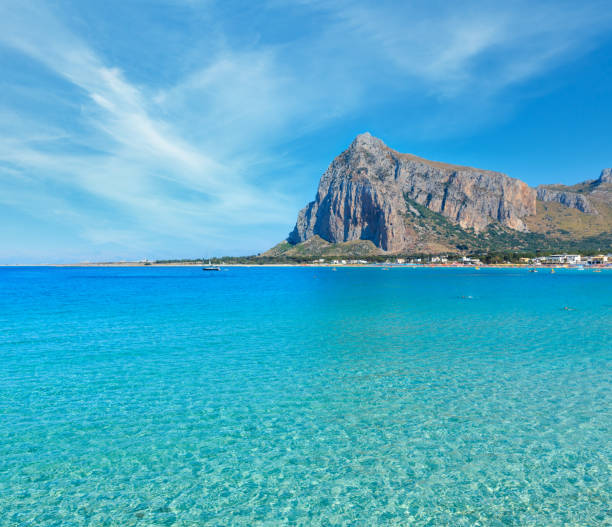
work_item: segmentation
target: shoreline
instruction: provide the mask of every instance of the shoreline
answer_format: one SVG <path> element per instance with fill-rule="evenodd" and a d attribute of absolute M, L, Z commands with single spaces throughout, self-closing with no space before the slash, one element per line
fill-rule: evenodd
<path fill-rule="evenodd" d="M 302 264 L 294 263 L 289 264 L 281 263 L 243 264 L 230 263 L 226 264 L 214 264 L 225 268 L 238 267 L 259 268 L 263 267 L 290 268 L 306 267 L 311 268 L 407 268 L 473 269 L 540 269 L 545 270 L 556 269 L 579 270 L 574 266 L 564 265 L 503 264 L 448 264 L 404 264 L 390 263 L 346 264 L 306 263 Z M 110 268 L 151 267 L 202 267 L 206 263 L 153 263 L 131 262 L 102 262 L 96 263 L 85 262 L 81 263 L 41 264 L 0 264 L 0 268 L 48 267 L 69 268 Z M 598 270 L 612 269 L 612 266 L 598 264 L 584 267 L 584 270 L 600 269 Z"/>

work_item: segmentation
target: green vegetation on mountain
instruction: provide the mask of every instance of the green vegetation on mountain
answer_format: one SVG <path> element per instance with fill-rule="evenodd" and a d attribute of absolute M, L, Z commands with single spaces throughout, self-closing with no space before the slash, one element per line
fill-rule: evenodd
<path fill-rule="evenodd" d="M 330 243 L 316 235 L 303 242 L 293 245 L 285 241 L 280 243 L 268 251 L 262 254 L 261 257 L 283 257 L 300 259 L 305 258 L 309 259 L 318 258 L 332 259 L 336 258 L 361 259 L 365 257 L 370 257 L 374 255 L 384 255 L 385 253 L 379 249 L 369 240 L 356 240 L 347 242 L 335 243 Z"/>
<path fill-rule="evenodd" d="M 497 223 L 490 224 L 487 229 L 477 234 L 473 229 L 463 229 L 439 213 L 434 212 L 410 199 L 405 197 L 409 212 L 407 220 L 423 242 L 420 248 L 425 252 L 460 252 L 477 253 L 500 252 L 505 253 L 518 252 L 581 251 L 587 253 L 601 251 L 611 247 L 612 233 L 604 231 L 606 226 L 612 224 L 612 219 L 603 215 L 588 215 L 575 209 L 571 209 L 557 203 L 537 203 L 538 214 L 526 220 L 531 232 L 523 232 L 514 230 Z M 548 229 L 542 227 L 547 220 L 552 227 Z M 435 248 L 443 249 L 436 251 L 430 251 Z"/>

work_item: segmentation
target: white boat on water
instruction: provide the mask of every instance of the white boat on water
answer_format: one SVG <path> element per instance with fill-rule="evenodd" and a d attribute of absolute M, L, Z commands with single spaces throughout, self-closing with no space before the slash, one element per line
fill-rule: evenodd
<path fill-rule="evenodd" d="M 210 259 L 207 266 L 202 267 L 203 272 L 204 271 L 219 271 L 222 269 L 218 266 L 214 265 L 212 265 Z"/>

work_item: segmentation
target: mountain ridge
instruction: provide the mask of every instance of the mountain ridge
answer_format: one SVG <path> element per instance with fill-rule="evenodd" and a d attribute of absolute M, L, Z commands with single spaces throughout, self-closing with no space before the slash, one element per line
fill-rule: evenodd
<path fill-rule="evenodd" d="M 603 235 L 605 239 L 612 230 L 612 169 L 604 169 L 598 179 L 586 181 L 573 186 L 543 185 L 533 188 L 520 180 L 496 171 L 428 160 L 412 154 L 401 153 L 390 148 L 381 140 L 366 132 L 357 136 L 348 148 L 335 158 L 321 177 L 315 198 L 300 211 L 294 228 L 287 238 L 288 251 L 316 236 L 330 244 L 341 244 L 358 240 L 370 241 L 377 250 L 388 253 L 429 253 L 486 250 L 489 245 L 499 250 L 514 250 L 538 245 L 554 246 L 557 238 L 561 245 Z M 568 230 L 567 210 L 578 226 Z"/>

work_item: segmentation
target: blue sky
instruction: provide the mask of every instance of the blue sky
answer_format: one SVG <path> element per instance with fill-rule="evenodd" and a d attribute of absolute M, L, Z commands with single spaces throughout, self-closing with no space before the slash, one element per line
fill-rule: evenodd
<path fill-rule="evenodd" d="M 107 0 L 103 2 L 2 0 L 0 16 L 0 263 L 30 263 L 252 254 L 269 248 L 289 234 L 299 209 L 314 197 L 318 180 L 330 161 L 360 132 L 369 131 L 396 149 L 432 159 L 502 171 L 532 184 L 560 182 L 569 184 L 596 177 L 612 160 L 612 12 L 609 1 L 412 2 L 324 1 L 319 0 L 243 2 L 203 0 Z"/>

